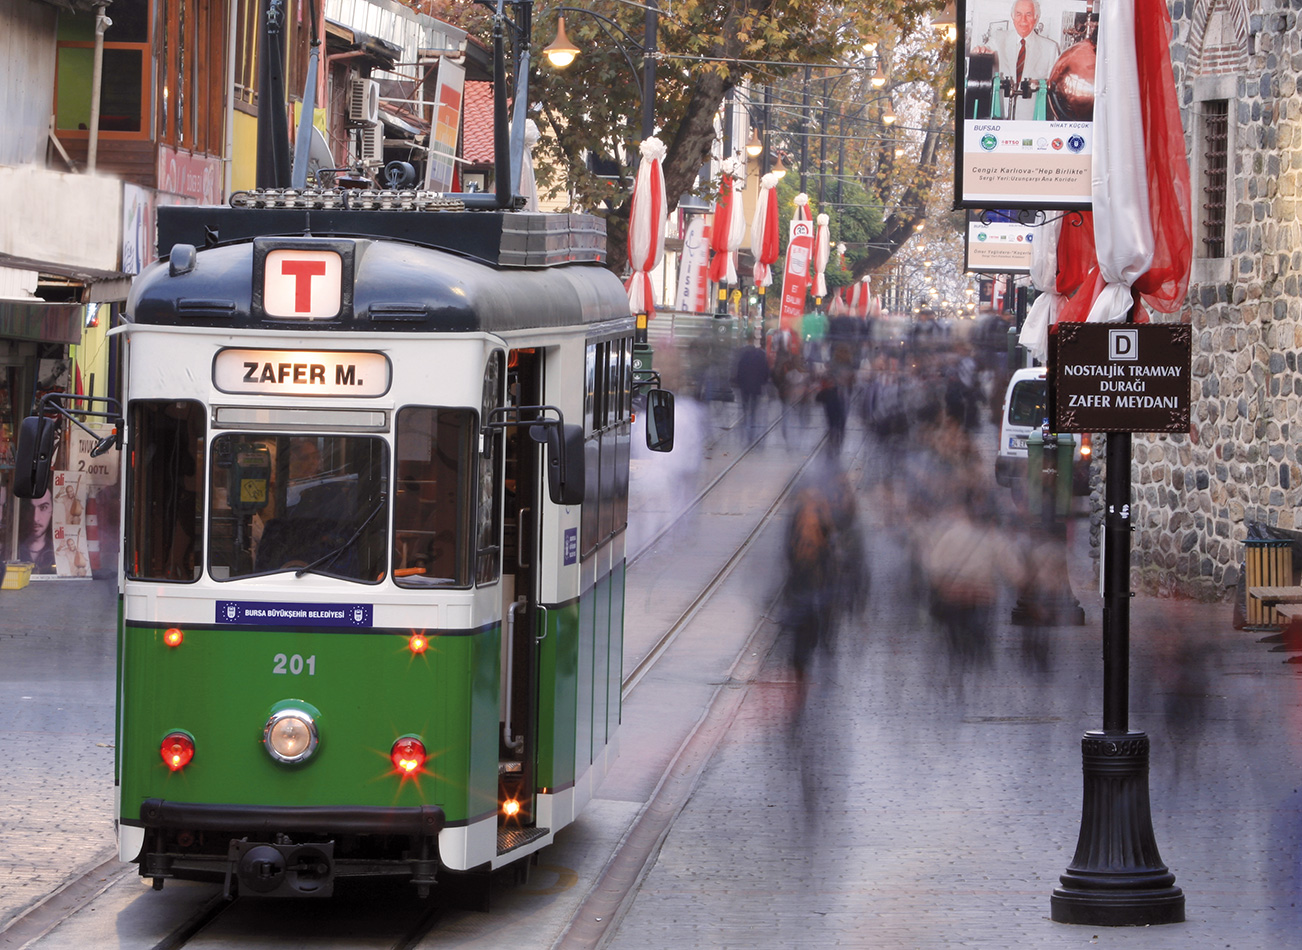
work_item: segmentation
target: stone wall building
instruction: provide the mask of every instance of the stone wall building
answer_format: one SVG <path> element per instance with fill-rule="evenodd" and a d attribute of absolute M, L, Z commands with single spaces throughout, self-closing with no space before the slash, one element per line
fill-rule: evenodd
<path fill-rule="evenodd" d="M 1191 168 L 1194 260 L 1185 315 L 1193 326 L 1193 426 L 1189 436 L 1135 435 L 1133 446 L 1132 497 L 1134 583 L 1143 589 L 1213 599 L 1225 597 L 1238 582 L 1249 523 L 1302 530 L 1302 226 L 1299 220 L 1302 179 L 1302 0 L 1174 0 L 1172 56 Z"/>

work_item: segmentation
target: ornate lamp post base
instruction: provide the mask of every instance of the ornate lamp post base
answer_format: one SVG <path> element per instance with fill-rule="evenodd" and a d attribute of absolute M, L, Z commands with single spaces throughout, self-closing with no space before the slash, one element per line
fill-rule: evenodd
<path fill-rule="evenodd" d="M 1145 733 L 1126 731 L 1088 731 L 1082 738 L 1084 789 L 1082 822 L 1076 853 L 1051 898 L 1051 917 L 1055 922 L 1101 926 L 1135 926 L 1184 922 L 1186 900 L 1173 875 L 1161 861 L 1152 825 L 1148 784 L 1149 740 Z"/>

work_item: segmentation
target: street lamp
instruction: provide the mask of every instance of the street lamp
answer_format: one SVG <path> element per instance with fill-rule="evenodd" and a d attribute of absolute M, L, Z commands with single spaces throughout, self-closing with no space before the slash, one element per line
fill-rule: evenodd
<path fill-rule="evenodd" d="M 640 44 L 615 20 L 588 9 L 569 6 L 557 7 L 558 25 L 556 38 L 542 51 L 553 68 L 562 69 L 570 65 L 581 52 L 566 35 L 564 27 L 564 15 L 568 13 L 583 14 L 594 18 L 615 44 L 637 79 L 642 108 L 641 141 L 650 138 L 654 130 L 654 99 L 657 47 L 658 9 L 656 0 L 647 0 L 645 6 L 644 39 Z M 628 51 L 628 46 L 642 52 L 643 62 L 640 78 L 636 66 Z"/>
<path fill-rule="evenodd" d="M 562 69 L 570 65 L 581 51 L 569 39 L 565 31 L 564 22 L 564 16 L 558 16 L 557 34 L 554 40 L 543 51 L 544 55 L 554 68 Z"/>

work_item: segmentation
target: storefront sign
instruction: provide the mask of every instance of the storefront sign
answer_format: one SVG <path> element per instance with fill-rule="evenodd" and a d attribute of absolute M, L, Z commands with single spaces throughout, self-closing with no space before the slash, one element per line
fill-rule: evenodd
<path fill-rule="evenodd" d="M 1186 324 L 1128 324 L 1060 323 L 1050 335 L 1048 371 L 1051 420 L 1056 432 L 1188 432 L 1190 428 L 1191 385 L 1190 380 L 1192 329 Z"/>
<path fill-rule="evenodd" d="M 157 174 L 158 190 L 169 194 L 187 197 L 206 205 L 221 203 L 223 186 L 223 165 L 221 159 L 178 150 L 167 146 L 159 146 Z"/>

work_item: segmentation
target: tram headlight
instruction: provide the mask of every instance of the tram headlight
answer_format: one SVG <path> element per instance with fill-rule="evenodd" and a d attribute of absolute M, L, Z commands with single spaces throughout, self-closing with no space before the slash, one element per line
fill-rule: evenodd
<path fill-rule="evenodd" d="M 176 772 L 181 770 L 192 760 L 195 753 L 195 744 L 192 736 L 182 731 L 173 731 L 165 736 L 160 745 L 160 755 L 163 761 L 170 771 Z"/>
<path fill-rule="evenodd" d="M 264 729 L 264 744 L 271 758 L 283 763 L 299 763 L 311 756 L 318 746 L 319 737 L 314 715 L 300 708 L 290 707 L 273 712 Z"/>

